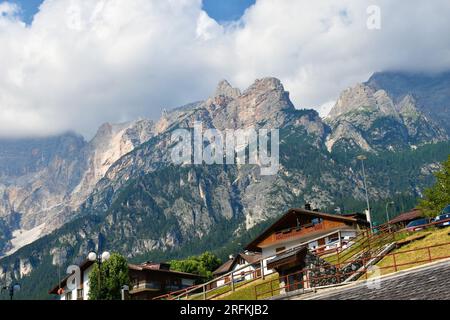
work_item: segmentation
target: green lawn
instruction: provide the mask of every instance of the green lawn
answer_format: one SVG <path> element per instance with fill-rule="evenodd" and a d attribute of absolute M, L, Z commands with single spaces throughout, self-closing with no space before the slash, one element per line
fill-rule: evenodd
<path fill-rule="evenodd" d="M 434 259 L 450 256 L 450 243 L 444 246 L 434 247 L 429 250 L 425 249 L 409 252 L 405 252 L 405 251 L 442 244 L 450 242 L 450 235 L 449 237 L 450 228 L 445 228 L 441 229 L 429 229 L 411 233 L 405 233 L 405 239 L 408 240 L 408 236 L 412 240 L 421 235 L 425 235 L 424 238 L 413 241 L 394 250 L 390 253 L 395 253 L 395 264 L 405 264 L 405 265 L 397 267 L 397 270 L 390 266 L 394 265 L 394 257 L 390 254 L 383 259 L 376 265 L 381 268 L 381 274 L 386 274 L 414 267 L 420 265 L 428 263 L 429 254 Z"/>
<path fill-rule="evenodd" d="M 270 290 L 270 282 L 272 282 L 272 285 L 275 290 L 273 295 L 278 295 L 280 290 L 276 290 L 279 288 L 278 274 L 272 274 L 264 280 L 259 279 L 241 286 L 241 287 L 234 291 L 216 298 L 218 300 L 256 300 L 255 293 L 255 287 L 257 286 L 258 293 L 262 293 Z M 272 295 L 269 293 L 262 296 L 259 296 L 258 299 L 268 298 Z"/>

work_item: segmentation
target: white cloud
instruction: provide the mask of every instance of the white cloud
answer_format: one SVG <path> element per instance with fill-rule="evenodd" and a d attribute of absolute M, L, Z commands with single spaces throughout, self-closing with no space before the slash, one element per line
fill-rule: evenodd
<path fill-rule="evenodd" d="M 417 0 L 409 1 L 324 0 L 320 1 L 298 0 L 258 0 L 238 23 L 221 26 L 201 10 L 201 0 L 128 0 L 45 0 L 31 27 L 26 25 L 17 18 L 18 8 L 6 3 L 0 3 L 0 135 L 23 135 L 56 133 L 65 130 L 75 130 L 90 136 L 103 121 L 115 122 L 145 116 L 158 117 L 162 109 L 205 98 L 212 92 L 217 82 L 224 77 L 243 89 L 256 78 L 266 76 L 277 76 L 283 81 L 297 107 L 314 107 L 323 112 L 345 87 L 364 80 L 375 70 L 400 69 L 433 71 L 450 68 L 450 38 L 446 35 L 450 27 L 450 3 L 445 0 L 429 2 Z M 368 30 L 366 26 L 368 5 L 380 5 L 382 19 L 381 30 Z"/>

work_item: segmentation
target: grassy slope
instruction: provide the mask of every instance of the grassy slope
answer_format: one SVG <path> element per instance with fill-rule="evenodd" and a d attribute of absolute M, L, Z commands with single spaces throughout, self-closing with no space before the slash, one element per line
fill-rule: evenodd
<path fill-rule="evenodd" d="M 448 245 L 432 248 L 430 248 L 430 253 L 432 258 L 442 257 L 450 255 L 450 228 L 447 227 L 442 229 L 426 230 L 413 233 L 411 236 L 417 236 L 417 235 L 430 233 L 423 238 L 412 242 L 392 251 L 391 253 L 395 253 L 396 264 L 408 264 L 406 265 L 397 267 L 397 271 L 403 270 L 423 264 L 428 263 L 428 261 L 422 261 L 428 259 L 429 254 L 427 249 L 410 252 L 404 252 L 406 251 L 440 244 L 449 243 Z M 376 265 L 381 268 L 381 274 L 386 274 L 395 272 L 395 268 L 391 267 L 394 263 L 394 259 L 393 256 L 387 256 Z"/>
<path fill-rule="evenodd" d="M 240 288 L 233 292 L 228 293 L 216 298 L 219 300 L 256 300 L 255 293 L 255 287 L 258 286 L 257 290 L 259 294 L 270 290 L 271 282 L 274 290 L 274 295 L 278 295 L 277 289 L 279 288 L 278 274 L 273 274 L 269 276 L 264 280 L 257 280 L 252 282 L 247 285 L 244 285 Z M 258 299 L 266 298 L 272 295 L 269 293 L 258 297 Z"/>

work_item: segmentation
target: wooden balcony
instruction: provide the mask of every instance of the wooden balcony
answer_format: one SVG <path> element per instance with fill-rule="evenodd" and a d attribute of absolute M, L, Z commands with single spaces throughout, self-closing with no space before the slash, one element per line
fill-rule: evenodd
<path fill-rule="evenodd" d="M 318 234 L 328 232 L 326 231 L 345 226 L 345 224 L 341 222 L 324 220 L 324 221 L 315 224 L 311 223 L 304 224 L 298 227 L 286 229 L 273 233 L 260 243 L 260 247 L 265 247 L 277 242 L 281 242 L 285 240 L 295 239 L 304 237 L 308 237 L 312 236 L 317 233 Z"/>
<path fill-rule="evenodd" d="M 275 240 L 280 240 L 292 238 L 304 235 L 318 231 L 325 230 L 325 227 L 323 223 L 319 223 L 321 224 L 311 225 L 311 226 L 295 228 L 289 229 L 275 233 Z"/>

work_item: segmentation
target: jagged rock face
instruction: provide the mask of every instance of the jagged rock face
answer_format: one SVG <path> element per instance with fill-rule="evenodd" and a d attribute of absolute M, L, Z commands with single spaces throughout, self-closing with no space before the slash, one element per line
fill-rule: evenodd
<path fill-rule="evenodd" d="M 365 84 L 359 84 L 354 87 L 348 89 L 343 92 L 327 118 L 328 123 L 332 129 L 332 133 L 327 137 L 326 146 L 330 152 L 336 145 L 349 149 L 361 149 L 365 151 L 397 150 L 419 145 L 448 140 L 447 134 L 417 108 L 416 102 L 412 95 L 408 95 L 396 104 L 384 89 L 376 90 Z"/>
<path fill-rule="evenodd" d="M 447 135 L 450 135 L 450 71 L 441 73 L 429 74 L 405 72 L 379 72 L 374 74 L 365 84 L 376 91 L 384 89 L 396 104 L 403 100 L 406 96 L 410 95 L 414 96 L 416 108 L 430 120 L 439 126 L 439 128 L 443 129 Z"/>
<path fill-rule="evenodd" d="M 55 137 L 38 139 L 5 140 L 0 142 L 0 218 L 4 227 L 8 232 L 3 235 L 3 241 L 0 240 L 0 255 L 12 249 L 17 249 L 24 245 L 53 230 L 73 218 L 73 212 L 87 197 L 112 164 L 125 154 L 131 151 L 137 146 L 148 140 L 152 136 L 153 124 L 148 119 L 116 125 L 104 124 L 92 141 L 88 143 L 80 136 L 70 133 Z M 11 216 L 17 217 L 11 222 Z"/>
<path fill-rule="evenodd" d="M 85 148 L 86 144 L 81 136 L 69 133 L 61 136 L 44 139 L 5 140 L 1 142 L 0 155 L 0 218 L 8 223 L 10 232 L 16 229 L 30 230 L 49 221 L 66 203 L 68 190 L 72 190 L 80 181 L 84 167 Z M 12 216 L 17 217 L 11 221 Z"/>
<path fill-rule="evenodd" d="M 285 128 L 291 126 L 303 132 L 316 147 L 322 144 L 327 128 L 314 110 L 297 111 L 289 100 L 289 96 L 278 79 L 266 78 L 257 81 L 241 94 L 238 89 L 233 89 L 227 81 L 219 83 L 214 96 L 205 101 L 192 104 L 163 114 L 162 118 L 156 124 L 155 129 L 159 134 L 149 141 L 144 147 L 124 156 L 109 169 L 104 178 L 97 185 L 95 191 L 81 209 L 82 212 L 106 212 L 118 196 L 117 192 L 138 175 L 150 174 L 173 164 L 170 155 L 170 134 L 172 129 L 192 127 L 195 122 L 201 122 L 204 129 L 242 129 L 254 126 L 256 128 Z M 272 200 L 269 195 L 275 179 L 271 177 L 264 177 L 259 174 L 260 167 L 243 167 L 236 170 L 233 180 L 229 177 L 223 180 L 216 192 L 211 193 L 211 183 L 194 180 L 194 191 L 204 198 L 206 208 L 211 211 L 202 217 L 203 225 L 195 224 L 199 234 L 204 233 L 213 222 L 215 216 L 219 215 L 223 218 L 230 219 L 238 215 L 246 218 L 246 228 L 249 228 L 269 217 L 272 206 L 267 203 Z M 190 203 L 185 199 L 173 199 L 172 205 L 178 208 L 177 212 L 186 212 L 187 217 L 200 209 L 187 206 L 181 211 L 179 205 Z M 182 185 L 186 188 L 192 184 L 192 174 L 188 180 L 184 179 Z M 219 203 L 211 207 L 206 200 Z M 183 226 L 189 225 L 190 217 Z M 218 177 L 225 176 L 222 172 Z"/>
<path fill-rule="evenodd" d="M 233 88 L 228 82 L 224 81 L 220 82 L 216 90 L 214 95 L 205 101 L 195 103 L 164 113 L 162 117 L 155 125 L 155 131 L 158 133 L 169 131 L 175 126 L 180 127 L 193 127 L 194 122 L 200 121 L 205 128 L 215 128 L 220 130 L 231 129 L 245 129 L 250 127 L 261 128 L 280 128 L 286 125 L 295 118 L 295 108 L 289 98 L 289 93 L 285 91 L 283 86 L 279 80 L 274 78 L 264 78 L 257 81 L 242 93 L 237 88 Z"/>
<path fill-rule="evenodd" d="M 120 124 L 111 124 L 107 123 L 101 126 L 97 133 L 88 146 L 88 166 L 80 182 L 74 190 L 73 194 L 74 208 L 83 202 L 99 180 L 104 177 L 109 168 L 119 159 L 124 155 L 130 152 L 136 147 L 149 140 L 153 135 L 153 122 L 149 120 L 138 120 L 140 121 Z"/>
<path fill-rule="evenodd" d="M 216 96 L 208 100 L 205 107 L 209 111 L 214 127 L 221 130 L 228 129 L 244 129 L 253 126 L 260 128 L 279 128 L 285 126 L 290 120 L 290 112 L 295 112 L 295 108 L 289 98 L 289 93 L 285 91 L 280 81 L 274 78 L 264 78 L 257 81 L 240 95 L 238 89 L 233 89 L 229 86 L 227 90 L 223 88 L 224 84 L 221 83 L 216 91 Z"/>

